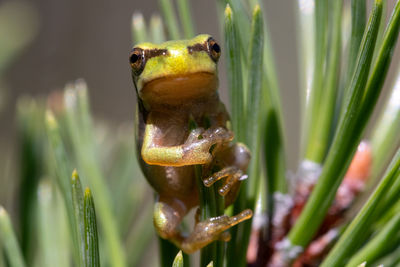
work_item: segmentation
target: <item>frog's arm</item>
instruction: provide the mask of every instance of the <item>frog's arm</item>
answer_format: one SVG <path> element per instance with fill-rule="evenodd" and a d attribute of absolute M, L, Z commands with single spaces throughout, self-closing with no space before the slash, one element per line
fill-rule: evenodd
<path fill-rule="evenodd" d="M 161 146 L 157 145 L 157 127 L 151 122 L 151 118 L 148 118 L 149 120 L 146 126 L 144 135 L 143 144 L 141 151 L 142 159 L 148 164 L 166 166 L 180 166 L 200 164 L 206 164 L 212 161 L 212 156 L 209 151 L 210 147 L 214 144 L 224 142 L 230 142 L 233 138 L 233 134 L 229 131 L 220 127 L 216 128 L 212 128 L 204 132 L 200 129 L 197 129 L 191 132 L 184 144 L 175 146 Z M 197 138 L 202 134 L 202 139 Z"/>

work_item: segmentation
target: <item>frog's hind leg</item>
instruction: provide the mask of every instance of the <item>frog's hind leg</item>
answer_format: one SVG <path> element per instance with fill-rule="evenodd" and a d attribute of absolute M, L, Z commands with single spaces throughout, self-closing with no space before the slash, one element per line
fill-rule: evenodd
<path fill-rule="evenodd" d="M 159 236 L 165 239 L 174 240 L 178 241 L 182 239 L 179 227 L 184 217 L 187 213 L 188 209 L 184 203 L 177 199 L 173 198 L 166 198 L 160 197 L 156 202 L 154 207 L 153 218 L 154 225 L 155 229 Z"/>
<path fill-rule="evenodd" d="M 251 218 L 252 214 L 251 210 L 245 210 L 235 216 L 230 217 L 225 215 L 211 218 L 200 222 L 196 222 L 194 230 L 187 236 L 183 235 L 179 227 L 184 217 L 188 212 L 188 208 L 179 200 L 171 198 L 161 198 L 156 202 L 153 216 L 155 228 L 160 237 L 170 240 L 172 242 L 186 253 L 192 253 L 216 240 L 227 241 L 231 238 L 228 232 L 223 232 L 231 227 L 247 219 Z"/>
<path fill-rule="evenodd" d="M 186 253 L 192 253 L 199 249 L 204 247 L 214 241 L 219 240 L 229 240 L 230 236 L 224 232 L 228 229 L 237 224 L 252 217 L 252 210 L 246 209 L 237 215 L 231 217 L 224 215 L 207 219 L 207 220 L 196 223 L 195 227 L 192 233 L 187 237 L 183 239 L 180 243 L 180 248 Z"/>

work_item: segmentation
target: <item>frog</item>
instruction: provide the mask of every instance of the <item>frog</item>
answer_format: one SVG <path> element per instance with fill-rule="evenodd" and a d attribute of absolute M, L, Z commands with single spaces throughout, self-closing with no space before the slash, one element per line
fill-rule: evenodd
<path fill-rule="evenodd" d="M 201 178 L 203 185 L 209 187 L 218 181 L 218 193 L 224 197 L 226 208 L 235 201 L 241 181 L 247 178 L 246 172 L 251 156 L 247 147 L 243 143 L 233 141 L 235 135 L 229 128 L 229 114 L 219 97 L 217 64 L 221 54 L 221 48 L 211 35 L 202 34 L 188 40 L 178 40 L 168 41 L 161 44 L 141 43 L 132 48 L 129 57 L 133 81 L 137 97 L 135 132 L 138 157 L 143 174 L 156 193 L 153 215 L 154 228 L 161 238 L 169 240 L 186 253 L 192 253 L 217 240 L 230 241 L 228 229 L 252 217 L 252 211 L 248 208 L 233 216 L 221 215 L 200 221 L 199 212 L 195 213 L 195 228 L 189 233 L 182 231 L 181 223 L 191 209 L 199 206 L 199 195 L 196 179 L 196 166 L 201 166 Z"/>

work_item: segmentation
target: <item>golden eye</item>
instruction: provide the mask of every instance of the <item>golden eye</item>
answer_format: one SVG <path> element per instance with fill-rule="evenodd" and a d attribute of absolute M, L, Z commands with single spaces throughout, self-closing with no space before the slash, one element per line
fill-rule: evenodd
<path fill-rule="evenodd" d="M 221 54 L 221 49 L 217 42 L 214 39 L 210 38 L 208 40 L 208 47 L 209 53 L 212 59 L 216 62 L 217 62 Z"/>
<path fill-rule="evenodd" d="M 135 75 L 138 75 L 143 71 L 145 63 L 143 50 L 139 48 L 134 48 L 131 53 L 129 57 L 130 64 Z"/>

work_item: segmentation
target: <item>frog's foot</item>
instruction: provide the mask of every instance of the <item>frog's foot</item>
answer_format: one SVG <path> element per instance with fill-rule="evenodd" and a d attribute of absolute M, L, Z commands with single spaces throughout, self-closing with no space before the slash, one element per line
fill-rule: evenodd
<path fill-rule="evenodd" d="M 181 249 L 186 253 L 192 253 L 199 249 L 204 247 L 214 241 L 219 240 L 228 241 L 230 237 L 229 233 L 225 233 L 226 230 L 239 223 L 252 217 L 252 212 L 249 208 L 236 215 L 231 217 L 224 215 L 208 219 L 204 221 L 197 223 L 192 233 L 187 237 L 183 239 L 180 245 Z"/>
<path fill-rule="evenodd" d="M 219 171 L 215 173 L 211 176 L 203 180 L 204 185 L 208 187 L 212 186 L 215 182 L 224 178 L 226 178 L 221 186 L 218 191 L 220 195 L 225 196 L 233 187 L 236 183 L 245 179 L 249 176 L 245 175 L 242 170 L 235 166 L 228 166 L 230 167 L 226 167 Z"/>
<path fill-rule="evenodd" d="M 215 144 L 226 143 L 232 141 L 234 136 L 232 132 L 226 129 L 221 127 L 211 128 L 203 132 L 202 128 L 196 129 L 191 132 L 183 146 L 183 157 L 186 162 L 192 164 L 206 164 L 212 162 L 212 156 L 210 152 L 210 148 Z"/>

